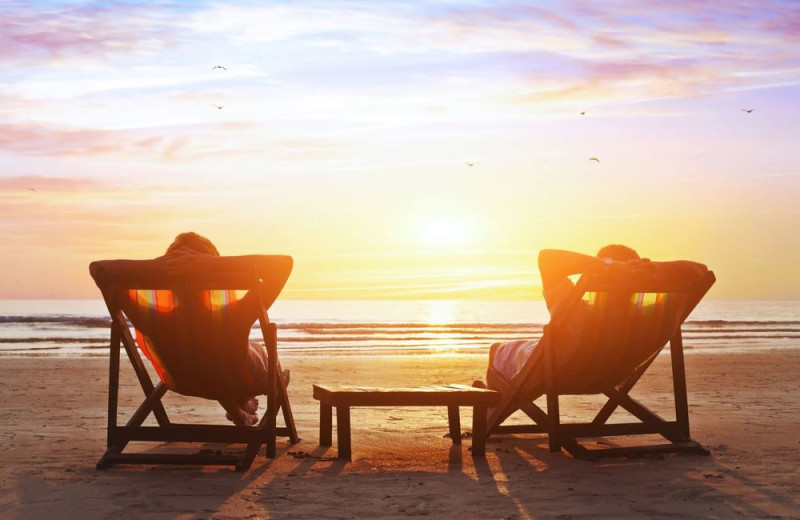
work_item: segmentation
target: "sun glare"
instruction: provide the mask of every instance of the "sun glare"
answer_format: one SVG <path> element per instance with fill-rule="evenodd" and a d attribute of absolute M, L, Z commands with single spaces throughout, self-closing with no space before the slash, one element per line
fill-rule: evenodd
<path fill-rule="evenodd" d="M 433 244 L 444 245 L 461 245 L 467 242 L 471 237 L 471 230 L 470 226 L 465 220 L 450 216 L 434 218 L 426 222 L 423 233 L 426 241 Z"/>
<path fill-rule="evenodd" d="M 455 305 L 453 301 L 447 300 L 432 300 L 427 302 L 428 308 L 427 324 L 431 325 L 446 325 L 452 323 L 454 316 L 453 312 Z"/>

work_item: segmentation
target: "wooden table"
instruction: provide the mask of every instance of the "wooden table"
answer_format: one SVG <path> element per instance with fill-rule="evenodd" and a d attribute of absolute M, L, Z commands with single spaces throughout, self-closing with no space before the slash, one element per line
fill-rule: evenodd
<path fill-rule="evenodd" d="M 459 406 L 471 406 L 473 411 L 472 456 L 485 456 L 487 409 L 499 401 L 500 395 L 496 391 L 464 385 L 454 385 L 402 388 L 342 386 L 338 385 L 313 385 L 313 397 L 320 402 L 320 446 L 332 446 L 332 408 L 336 407 L 338 455 L 340 459 L 351 460 L 350 408 L 355 406 L 366 407 L 385 406 L 389 407 L 410 406 L 446 406 L 448 410 L 449 433 L 454 444 L 458 445 L 461 441 L 461 434 Z"/>

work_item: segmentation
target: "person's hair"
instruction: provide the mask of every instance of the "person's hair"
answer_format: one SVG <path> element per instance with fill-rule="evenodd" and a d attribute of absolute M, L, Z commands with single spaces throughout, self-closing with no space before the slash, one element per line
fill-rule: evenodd
<path fill-rule="evenodd" d="M 168 254 L 178 249 L 182 248 L 214 256 L 221 256 L 213 243 L 209 239 L 194 232 L 185 232 L 178 234 L 168 248 L 166 252 Z"/>
<path fill-rule="evenodd" d="M 600 258 L 608 258 L 615 261 L 626 261 L 641 258 L 634 249 L 623 245 L 615 244 L 611 244 L 603 247 L 599 250 L 596 256 Z"/>

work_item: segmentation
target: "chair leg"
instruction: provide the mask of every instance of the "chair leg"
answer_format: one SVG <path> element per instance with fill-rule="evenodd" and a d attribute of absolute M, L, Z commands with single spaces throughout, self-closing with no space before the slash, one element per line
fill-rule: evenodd
<path fill-rule="evenodd" d="M 265 453 L 267 458 L 275 458 L 276 454 L 276 419 L 277 413 L 274 393 L 268 396 L 268 403 L 264 418 L 266 422 L 265 426 L 266 434 L 266 449 Z"/>
<path fill-rule="evenodd" d="M 236 472 L 241 472 L 245 471 L 250 468 L 258 452 L 261 443 L 252 443 L 247 445 L 245 452 L 240 460 L 236 463 L 235 468 Z"/>
<path fill-rule="evenodd" d="M 277 376 L 278 394 L 278 398 L 283 415 L 284 421 L 289 433 L 289 440 L 291 444 L 299 443 L 299 438 L 294 420 L 288 393 L 288 388 L 280 374 L 283 373 L 280 363 L 276 362 L 277 371 L 278 377 Z"/>
<path fill-rule="evenodd" d="M 151 395 L 155 387 L 148 373 L 141 356 L 139 354 L 139 349 L 124 321 L 124 316 L 120 310 L 116 318 L 119 322 L 118 329 L 121 335 L 122 342 L 132 366 L 133 367 L 145 396 Z M 165 410 L 161 402 L 154 403 L 153 413 L 157 421 L 160 426 L 168 426 L 170 423 Z"/>
<path fill-rule="evenodd" d="M 683 440 L 690 440 L 690 435 L 687 391 L 681 331 L 679 329 L 675 336 L 670 340 L 670 353 L 672 369 L 676 420 Z"/>
<path fill-rule="evenodd" d="M 547 393 L 547 413 L 549 420 L 549 429 L 548 433 L 549 449 L 550 452 L 560 452 L 561 448 L 560 416 L 560 412 L 558 395 L 554 393 Z"/>
<path fill-rule="evenodd" d="M 109 368 L 109 381 L 107 429 L 107 448 L 110 449 L 115 443 L 115 439 L 112 438 L 112 434 L 115 430 L 117 425 L 118 403 L 119 389 L 121 340 L 117 323 L 112 321 L 111 334 L 111 342 Z M 98 463 L 98 468 L 102 461 Z"/>

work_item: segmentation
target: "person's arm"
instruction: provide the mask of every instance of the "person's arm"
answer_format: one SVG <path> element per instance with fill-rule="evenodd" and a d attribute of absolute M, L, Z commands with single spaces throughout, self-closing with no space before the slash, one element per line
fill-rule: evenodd
<path fill-rule="evenodd" d="M 198 276 L 218 274 L 256 274 L 263 278 L 275 277 L 287 279 L 292 267 L 292 260 L 291 256 L 277 255 L 215 256 L 189 251 L 176 251 L 163 257 L 167 273 L 171 275 L 179 275 Z"/>
<path fill-rule="evenodd" d="M 162 256 L 154 259 L 136 260 L 107 260 L 92 262 L 89 267 L 90 273 L 93 278 L 96 282 L 102 282 L 104 277 L 107 272 L 113 272 L 114 276 L 126 278 L 132 276 L 145 277 L 150 273 L 156 274 L 162 272 L 167 266 L 165 257 Z"/>
<path fill-rule="evenodd" d="M 547 249 L 540 252 L 538 260 L 539 269 L 541 274 L 544 292 L 556 287 L 571 275 L 600 271 L 607 266 L 607 262 L 603 259 L 597 257 L 564 250 L 555 250 Z"/>
<path fill-rule="evenodd" d="M 215 274 L 243 274 L 247 276 L 257 276 L 262 282 L 263 291 L 260 297 L 266 309 L 270 307 L 281 291 L 288 278 L 293 266 L 293 258 L 285 255 L 250 255 L 221 257 L 195 253 L 187 251 L 171 253 L 165 257 L 168 274 L 176 276 L 202 277 Z M 236 314 L 245 322 L 249 321 L 248 327 L 257 319 L 260 312 L 259 307 L 258 296 L 249 290 L 246 295 L 236 302 Z"/>

